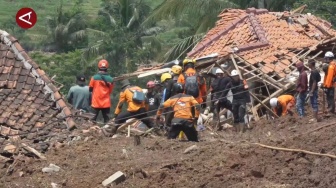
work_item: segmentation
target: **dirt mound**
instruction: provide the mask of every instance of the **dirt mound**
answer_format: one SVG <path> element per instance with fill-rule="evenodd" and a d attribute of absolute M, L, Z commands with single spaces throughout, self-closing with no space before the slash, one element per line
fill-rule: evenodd
<path fill-rule="evenodd" d="M 243 134 L 238 134 L 230 130 L 218 132 L 218 135 L 206 131 L 201 134 L 201 142 L 197 143 L 184 142 L 162 138 L 147 138 L 141 137 L 141 144 L 137 146 L 134 145 L 133 137 L 127 138 L 123 136 L 115 138 L 94 137 L 90 136 L 76 141 L 59 148 L 54 148 L 46 153 L 47 161 L 35 160 L 28 157 L 20 157 L 13 163 L 15 167 L 11 175 L 3 176 L 1 180 L 0 187 L 51 187 L 51 183 L 55 183 L 60 187 L 103 187 L 101 182 L 119 170 L 126 174 L 126 181 L 114 186 L 119 187 L 336 187 L 335 172 L 336 163 L 332 158 L 311 155 L 298 152 L 285 152 L 261 147 L 253 143 L 260 143 L 278 147 L 292 148 L 308 150 L 313 152 L 335 154 L 335 149 L 332 143 L 335 143 L 336 124 L 332 125 L 336 118 L 325 119 L 322 123 L 308 124 L 308 118 L 302 119 L 288 117 L 273 121 L 263 120 L 253 123 L 254 129 L 248 131 Z M 60 172 L 48 173 L 43 173 L 41 168 L 46 167 L 51 163 L 61 167 Z M 0 167 L 0 174 L 6 174 L 9 168 L 9 164 L 5 164 Z M 196 149 L 187 153 L 183 152 L 192 145 L 197 145 Z M 331 125 L 315 131 L 308 132 L 324 125 Z"/>

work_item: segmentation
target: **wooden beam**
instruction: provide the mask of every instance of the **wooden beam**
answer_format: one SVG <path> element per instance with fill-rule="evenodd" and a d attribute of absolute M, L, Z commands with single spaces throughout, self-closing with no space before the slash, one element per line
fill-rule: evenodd
<path fill-rule="evenodd" d="M 240 70 L 237 64 L 233 55 L 232 54 L 230 55 L 232 62 L 233 60 L 233 63 L 235 67 L 238 72 L 240 79 L 243 80 L 243 78 L 241 74 Z M 253 115 L 254 116 L 256 121 L 258 121 L 260 119 L 257 112 L 253 106 L 251 110 Z M 250 95 L 251 94 L 253 93 L 249 91 Z M 248 116 L 247 118 L 249 118 Z"/>
<path fill-rule="evenodd" d="M 256 101 L 257 99 L 257 102 L 263 106 L 270 112 L 274 115 L 276 116 L 274 117 L 278 117 L 278 116 L 274 111 L 273 113 L 273 109 L 272 111 L 268 106 L 263 103 L 262 104 L 262 100 L 261 102 L 251 91 L 250 94 Z M 256 111 L 258 109 L 256 107 L 258 106 L 253 107 L 255 108 Z"/>
<path fill-rule="evenodd" d="M 288 84 L 284 85 L 284 87 L 273 93 L 267 98 L 262 101 L 257 105 L 255 107 L 256 109 L 260 108 L 261 105 L 266 103 L 267 102 L 272 98 L 280 94 L 286 90 L 291 86 L 295 84 L 293 83 L 286 83 Z"/>
<path fill-rule="evenodd" d="M 267 78 L 264 77 L 264 73 L 263 73 L 260 71 L 255 70 L 260 74 L 256 74 L 252 72 L 249 73 L 253 75 L 253 77 L 251 78 L 246 79 L 249 80 L 249 81 L 254 78 L 256 77 L 260 77 L 258 79 L 263 81 L 277 89 L 281 89 L 283 86 L 280 87 L 274 84 L 268 80 L 264 80 Z M 241 67 L 239 67 L 239 68 L 245 70 Z M 257 75 L 261 75 L 262 76 L 257 76 Z"/>
<path fill-rule="evenodd" d="M 230 56 L 233 63 L 235 67 L 235 68 L 238 72 L 240 79 L 244 79 L 243 78 L 240 71 L 238 66 L 234 58 L 233 54 L 230 55 Z"/>
<path fill-rule="evenodd" d="M 24 143 L 21 143 L 22 148 L 34 154 L 38 157 L 43 160 L 46 160 L 46 157 L 42 154 L 33 148 Z"/>
<path fill-rule="evenodd" d="M 276 87 L 278 88 L 282 88 L 283 86 L 282 84 L 278 83 L 279 82 L 275 80 L 269 76 L 268 76 L 259 69 L 256 68 L 242 58 L 236 54 L 235 54 L 238 59 L 244 62 L 251 68 L 256 71 L 261 73 L 266 76 L 263 77 L 268 80 L 268 81 L 274 85 L 278 86 Z"/>

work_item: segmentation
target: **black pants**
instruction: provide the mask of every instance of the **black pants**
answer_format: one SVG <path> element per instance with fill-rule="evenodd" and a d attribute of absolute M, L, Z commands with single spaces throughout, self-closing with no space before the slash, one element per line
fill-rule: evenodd
<path fill-rule="evenodd" d="M 335 107 L 334 92 L 334 87 L 330 88 L 329 88 L 325 90 L 327 103 L 328 105 L 328 111 L 329 109 L 331 113 L 335 113 Z"/>
<path fill-rule="evenodd" d="M 228 100 L 226 98 L 222 100 L 219 100 L 216 106 L 214 103 L 215 102 L 213 102 L 211 111 L 215 113 L 214 114 L 215 118 L 220 118 L 216 116 L 218 116 L 221 109 L 221 108 L 225 108 L 231 111 L 232 111 L 232 103 Z"/>
<path fill-rule="evenodd" d="M 125 112 L 120 113 L 115 119 L 115 123 L 117 124 L 117 128 L 118 127 L 122 124 L 126 122 L 127 119 L 133 118 L 140 119 L 147 127 L 152 128 L 154 124 L 153 120 L 147 116 L 147 112 L 144 108 L 140 108 L 138 111 L 132 112 L 127 111 Z"/>
<path fill-rule="evenodd" d="M 172 108 L 167 108 L 167 111 L 165 117 L 165 123 L 167 127 L 171 127 L 171 123 L 173 118 L 174 118 L 174 112 Z"/>
<path fill-rule="evenodd" d="M 189 141 L 193 141 L 198 142 L 198 135 L 196 130 L 192 121 L 189 121 L 185 119 L 177 118 L 173 118 L 172 121 L 172 125 L 168 134 L 168 138 L 171 139 L 176 139 L 182 130 L 187 137 Z"/>
<path fill-rule="evenodd" d="M 107 123 L 109 120 L 110 119 L 108 115 L 110 112 L 110 108 L 93 108 L 95 116 L 94 114 L 94 117 L 92 119 L 93 121 L 97 121 L 96 120 L 98 116 L 100 111 L 102 112 L 103 120 L 104 118 L 104 123 Z"/>
<path fill-rule="evenodd" d="M 245 123 L 245 121 L 244 117 L 246 113 L 246 104 L 245 100 L 233 100 L 232 105 L 232 111 L 234 118 L 234 123 Z"/>

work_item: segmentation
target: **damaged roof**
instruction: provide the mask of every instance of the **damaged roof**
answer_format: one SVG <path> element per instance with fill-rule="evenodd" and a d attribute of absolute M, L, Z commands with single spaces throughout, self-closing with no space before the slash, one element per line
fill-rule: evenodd
<path fill-rule="evenodd" d="M 33 59 L 32 60 L 24 50 L 16 38 L 15 38 L 4 31 L 0 30 L 0 113 L 0 135 L 5 136 L 16 135 L 25 132 L 29 132 L 35 129 L 41 129 L 46 126 L 49 126 L 60 121 L 55 117 L 64 117 L 68 128 L 72 128 L 76 125 L 71 117 L 71 112 L 57 88 L 53 85 L 52 81 Z"/>
<path fill-rule="evenodd" d="M 293 60 L 298 58 L 294 51 L 306 50 L 313 51 L 323 44 L 329 43 L 335 40 L 336 31 L 330 27 L 332 27 L 330 23 L 315 16 L 310 14 L 300 14 L 295 12 L 269 12 L 265 9 L 248 8 L 247 10 L 233 9 L 227 9 L 221 12 L 218 17 L 221 18 L 216 22 L 216 26 L 210 30 L 202 40 L 196 45 L 192 51 L 188 53 L 188 57 L 193 58 L 198 58 L 212 54 L 218 54 L 218 58 L 223 58 L 231 54 L 237 55 L 250 65 L 261 70 L 264 74 L 274 73 L 281 77 L 285 77 L 288 68 Z"/>
<path fill-rule="evenodd" d="M 207 69 L 213 67 L 215 61 L 223 59 L 230 59 L 231 54 L 234 59 L 238 59 L 237 66 L 247 74 L 252 70 L 260 70 L 262 74 L 274 78 L 277 82 L 283 79 L 295 69 L 294 63 L 307 57 L 314 58 L 319 55 L 324 51 L 333 47 L 336 40 L 336 32 L 330 23 L 309 13 L 305 14 L 300 14 L 306 6 L 304 5 L 293 11 L 289 12 L 270 12 L 265 9 L 261 9 L 249 8 L 245 10 L 237 9 L 225 9 L 218 15 L 219 19 L 216 24 L 193 49 L 187 54 L 188 58 L 192 58 L 197 60 L 196 69 Z M 141 74 L 154 73 L 158 70 L 168 67 L 166 64 L 151 64 L 138 67 L 138 70 L 132 73 L 119 76 L 117 80 L 135 77 Z M 219 65 L 225 61 L 218 61 Z"/>

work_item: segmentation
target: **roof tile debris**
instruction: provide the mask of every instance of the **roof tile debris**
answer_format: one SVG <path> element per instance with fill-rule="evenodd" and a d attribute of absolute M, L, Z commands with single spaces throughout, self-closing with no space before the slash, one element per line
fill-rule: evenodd
<path fill-rule="evenodd" d="M 37 129 L 45 128 L 50 129 L 56 124 L 60 122 L 57 117 L 65 117 L 68 128 L 74 128 L 75 124 L 71 117 L 72 114 L 58 90 L 52 83 L 44 71 L 40 69 L 38 64 L 33 61 L 24 50 L 16 39 L 4 31 L 0 30 L 0 113 L 0 133 L 2 136 L 21 135 Z"/>
<path fill-rule="evenodd" d="M 294 63 L 307 57 L 314 57 L 323 51 L 327 48 L 334 46 L 336 39 L 336 31 L 333 30 L 330 23 L 315 16 L 310 14 L 300 14 L 306 6 L 303 6 L 291 12 L 270 12 L 265 9 L 261 9 L 249 8 L 245 10 L 235 9 L 226 9 L 221 12 L 214 28 L 212 28 L 187 56 L 197 60 L 196 68 L 203 70 L 212 66 L 216 60 L 220 64 L 224 63 L 231 64 L 231 54 L 237 62 L 239 69 L 243 71 L 243 75 L 255 78 L 263 79 L 266 75 L 273 82 L 285 81 L 289 74 L 296 70 Z M 133 77 L 146 72 L 166 67 L 165 64 L 157 64 L 144 67 L 139 67 L 137 71 L 129 74 L 121 75 L 117 80 Z M 282 84 L 275 84 L 279 87 Z"/>
<path fill-rule="evenodd" d="M 219 58 L 227 56 L 233 53 L 242 58 L 247 63 L 267 74 L 275 73 L 281 78 L 286 77 L 286 69 L 290 68 L 291 61 L 298 56 L 294 53 L 301 50 L 313 50 L 324 41 L 326 42 L 336 37 L 336 31 L 332 29 L 330 23 L 315 16 L 311 15 L 286 12 L 282 13 L 276 12 L 269 12 L 265 9 L 248 8 L 247 10 L 227 9 L 223 11 L 219 15 L 220 20 L 216 24 L 206 35 L 203 40 L 196 45 L 192 51 L 188 53 L 188 57 L 193 58 L 198 58 L 212 54 L 217 53 Z"/>

